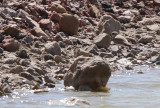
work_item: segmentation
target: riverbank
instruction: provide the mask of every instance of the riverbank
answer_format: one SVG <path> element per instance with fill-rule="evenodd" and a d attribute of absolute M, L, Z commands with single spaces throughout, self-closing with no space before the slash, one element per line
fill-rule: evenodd
<path fill-rule="evenodd" d="M 125 69 L 128 70 L 132 70 L 134 66 L 143 65 L 155 66 L 160 64 L 160 32 L 158 2 L 153 3 L 149 0 L 144 3 L 143 1 L 139 0 L 119 2 L 114 2 L 99 0 L 86 0 L 82 1 L 74 0 L 72 2 L 64 0 L 58 1 L 43 0 L 38 2 L 32 1 L 27 2 L 18 0 L 14 1 L 8 0 L 5 2 L 1 3 L 0 14 L 0 56 L 0 95 L 4 95 L 10 93 L 15 89 L 27 88 L 32 90 L 44 88 L 54 88 L 55 84 L 59 83 L 59 80 L 63 80 L 64 75 L 76 58 L 80 56 L 91 57 L 99 56 L 110 65 L 112 72 Z M 114 38 L 112 32 L 116 31 L 118 36 L 120 36 L 119 40 L 122 40 L 121 46 L 112 41 Z M 105 33 L 105 35 L 101 34 Z"/>

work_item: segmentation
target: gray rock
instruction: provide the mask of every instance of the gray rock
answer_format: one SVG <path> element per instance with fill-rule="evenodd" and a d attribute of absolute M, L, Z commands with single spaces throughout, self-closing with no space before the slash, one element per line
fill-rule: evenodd
<path fill-rule="evenodd" d="M 99 34 L 99 35 L 95 37 L 93 42 L 98 46 L 96 47 L 103 48 L 108 48 L 110 46 L 111 40 L 111 36 L 107 35 L 109 34 L 104 33 L 103 34 Z"/>
<path fill-rule="evenodd" d="M 153 38 L 152 36 L 144 36 L 139 39 L 139 43 L 147 44 L 148 43 L 152 42 Z"/>
<path fill-rule="evenodd" d="M 18 74 L 22 72 L 23 72 L 23 70 L 22 66 L 17 65 L 17 66 L 11 69 L 10 72 L 11 73 Z"/>
<path fill-rule="evenodd" d="M 22 59 L 21 61 L 20 59 L 20 64 L 23 66 L 29 66 L 30 65 L 30 61 L 26 59 Z"/>
<path fill-rule="evenodd" d="M 50 60 L 54 58 L 51 54 L 46 54 L 45 53 L 44 58 L 45 61 Z"/>
<path fill-rule="evenodd" d="M 81 89 L 78 87 L 83 86 L 87 86 L 93 90 L 95 90 L 97 88 L 102 86 L 105 87 L 108 81 L 110 76 L 111 76 L 111 70 L 108 64 L 103 60 L 99 57 L 83 57 L 81 56 L 77 58 L 70 67 L 68 71 L 65 75 L 64 78 L 64 85 L 67 86 L 73 86 L 76 90 Z"/>
<path fill-rule="evenodd" d="M 40 49 L 36 48 L 29 50 L 33 53 L 40 54 L 42 54 L 42 51 Z"/>
<path fill-rule="evenodd" d="M 3 53 L 4 50 L 0 47 L 0 53 Z"/>
<path fill-rule="evenodd" d="M 46 44 L 45 45 L 45 50 L 46 52 L 51 54 L 54 55 L 61 55 L 61 49 L 57 42 L 51 42 Z"/>
<path fill-rule="evenodd" d="M 8 15 L 12 17 L 16 17 L 17 16 L 17 12 L 14 10 L 10 8 L 5 8 L 3 12 L 4 13 L 7 15 Z"/>
<path fill-rule="evenodd" d="M 121 25 L 119 21 L 116 20 L 112 17 L 108 15 L 103 15 L 105 16 L 102 16 L 98 25 L 96 33 L 98 35 L 102 33 L 105 33 L 110 34 L 114 31 L 118 32 L 119 33 L 120 28 L 121 30 Z"/>
<path fill-rule="evenodd" d="M 28 58 L 29 56 L 27 51 L 25 50 L 21 50 L 17 52 L 17 56 L 21 58 Z"/>

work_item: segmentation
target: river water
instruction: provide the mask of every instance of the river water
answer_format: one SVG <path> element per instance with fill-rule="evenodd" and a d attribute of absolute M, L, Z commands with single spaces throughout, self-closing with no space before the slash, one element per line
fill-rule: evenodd
<path fill-rule="evenodd" d="M 134 69 L 135 70 L 129 71 L 121 71 L 113 73 L 108 83 L 107 87 L 110 88 L 109 92 L 80 92 L 74 91 L 70 88 L 71 89 L 64 89 L 63 84 L 57 84 L 55 88 L 53 89 L 49 89 L 49 92 L 45 92 L 36 94 L 32 93 L 32 91 L 25 90 L 15 90 L 15 92 L 10 96 L 1 97 L 0 100 L 0 108 L 53 108 L 57 107 L 59 108 L 68 107 L 66 108 L 75 107 L 82 108 L 86 107 L 86 108 L 90 107 L 99 108 L 159 108 L 160 106 L 160 67 L 150 68 L 146 66 L 139 66 Z M 139 73 L 135 72 L 140 70 L 144 71 L 143 72 L 143 74 L 137 74 Z"/>

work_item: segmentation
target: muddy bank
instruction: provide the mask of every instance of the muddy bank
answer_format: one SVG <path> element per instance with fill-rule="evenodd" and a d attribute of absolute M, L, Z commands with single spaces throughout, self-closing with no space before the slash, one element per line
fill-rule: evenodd
<path fill-rule="evenodd" d="M 13 2 L 9 0 L 1 0 L 0 7 L 0 75 L 0 95 L 11 93 L 15 89 L 20 89 L 24 87 L 30 89 L 39 89 L 49 87 L 53 88 L 58 81 L 63 79 L 64 75 L 69 69 L 71 65 L 77 57 L 81 56 L 88 57 L 93 57 L 97 56 L 103 59 L 110 67 L 112 72 L 123 69 L 132 70 L 134 66 L 141 65 L 148 65 L 152 66 L 160 64 L 160 47 L 159 4 L 158 0 L 149 1 L 137 0 L 132 1 L 118 0 L 113 1 L 107 0 L 85 0 L 81 1 L 75 0 L 70 1 L 66 0 L 55 1 L 47 0 L 31 1 L 24 1 L 16 0 Z"/>

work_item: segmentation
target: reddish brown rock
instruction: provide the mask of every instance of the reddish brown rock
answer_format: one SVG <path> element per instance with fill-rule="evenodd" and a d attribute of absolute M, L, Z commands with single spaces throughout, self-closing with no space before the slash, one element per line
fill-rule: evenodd
<path fill-rule="evenodd" d="M 77 34 L 78 32 L 79 25 L 79 21 L 77 17 L 73 16 L 74 15 L 64 13 L 64 15 L 63 13 L 59 23 L 60 29 L 60 30 L 65 32 L 69 34 Z"/>
<path fill-rule="evenodd" d="M 50 18 L 50 20 L 59 22 L 61 17 L 60 16 L 58 13 L 54 12 L 53 12 Z"/>
<path fill-rule="evenodd" d="M 43 28 L 51 30 L 53 25 L 53 23 L 48 19 L 41 19 L 39 22 L 40 27 Z"/>
<path fill-rule="evenodd" d="M 10 39 L 4 39 L 3 42 L 3 48 L 8 51 L 15 51 L 19 49 L 20 45 L 18 41 L 12 38 L 8 38 Z"/>

